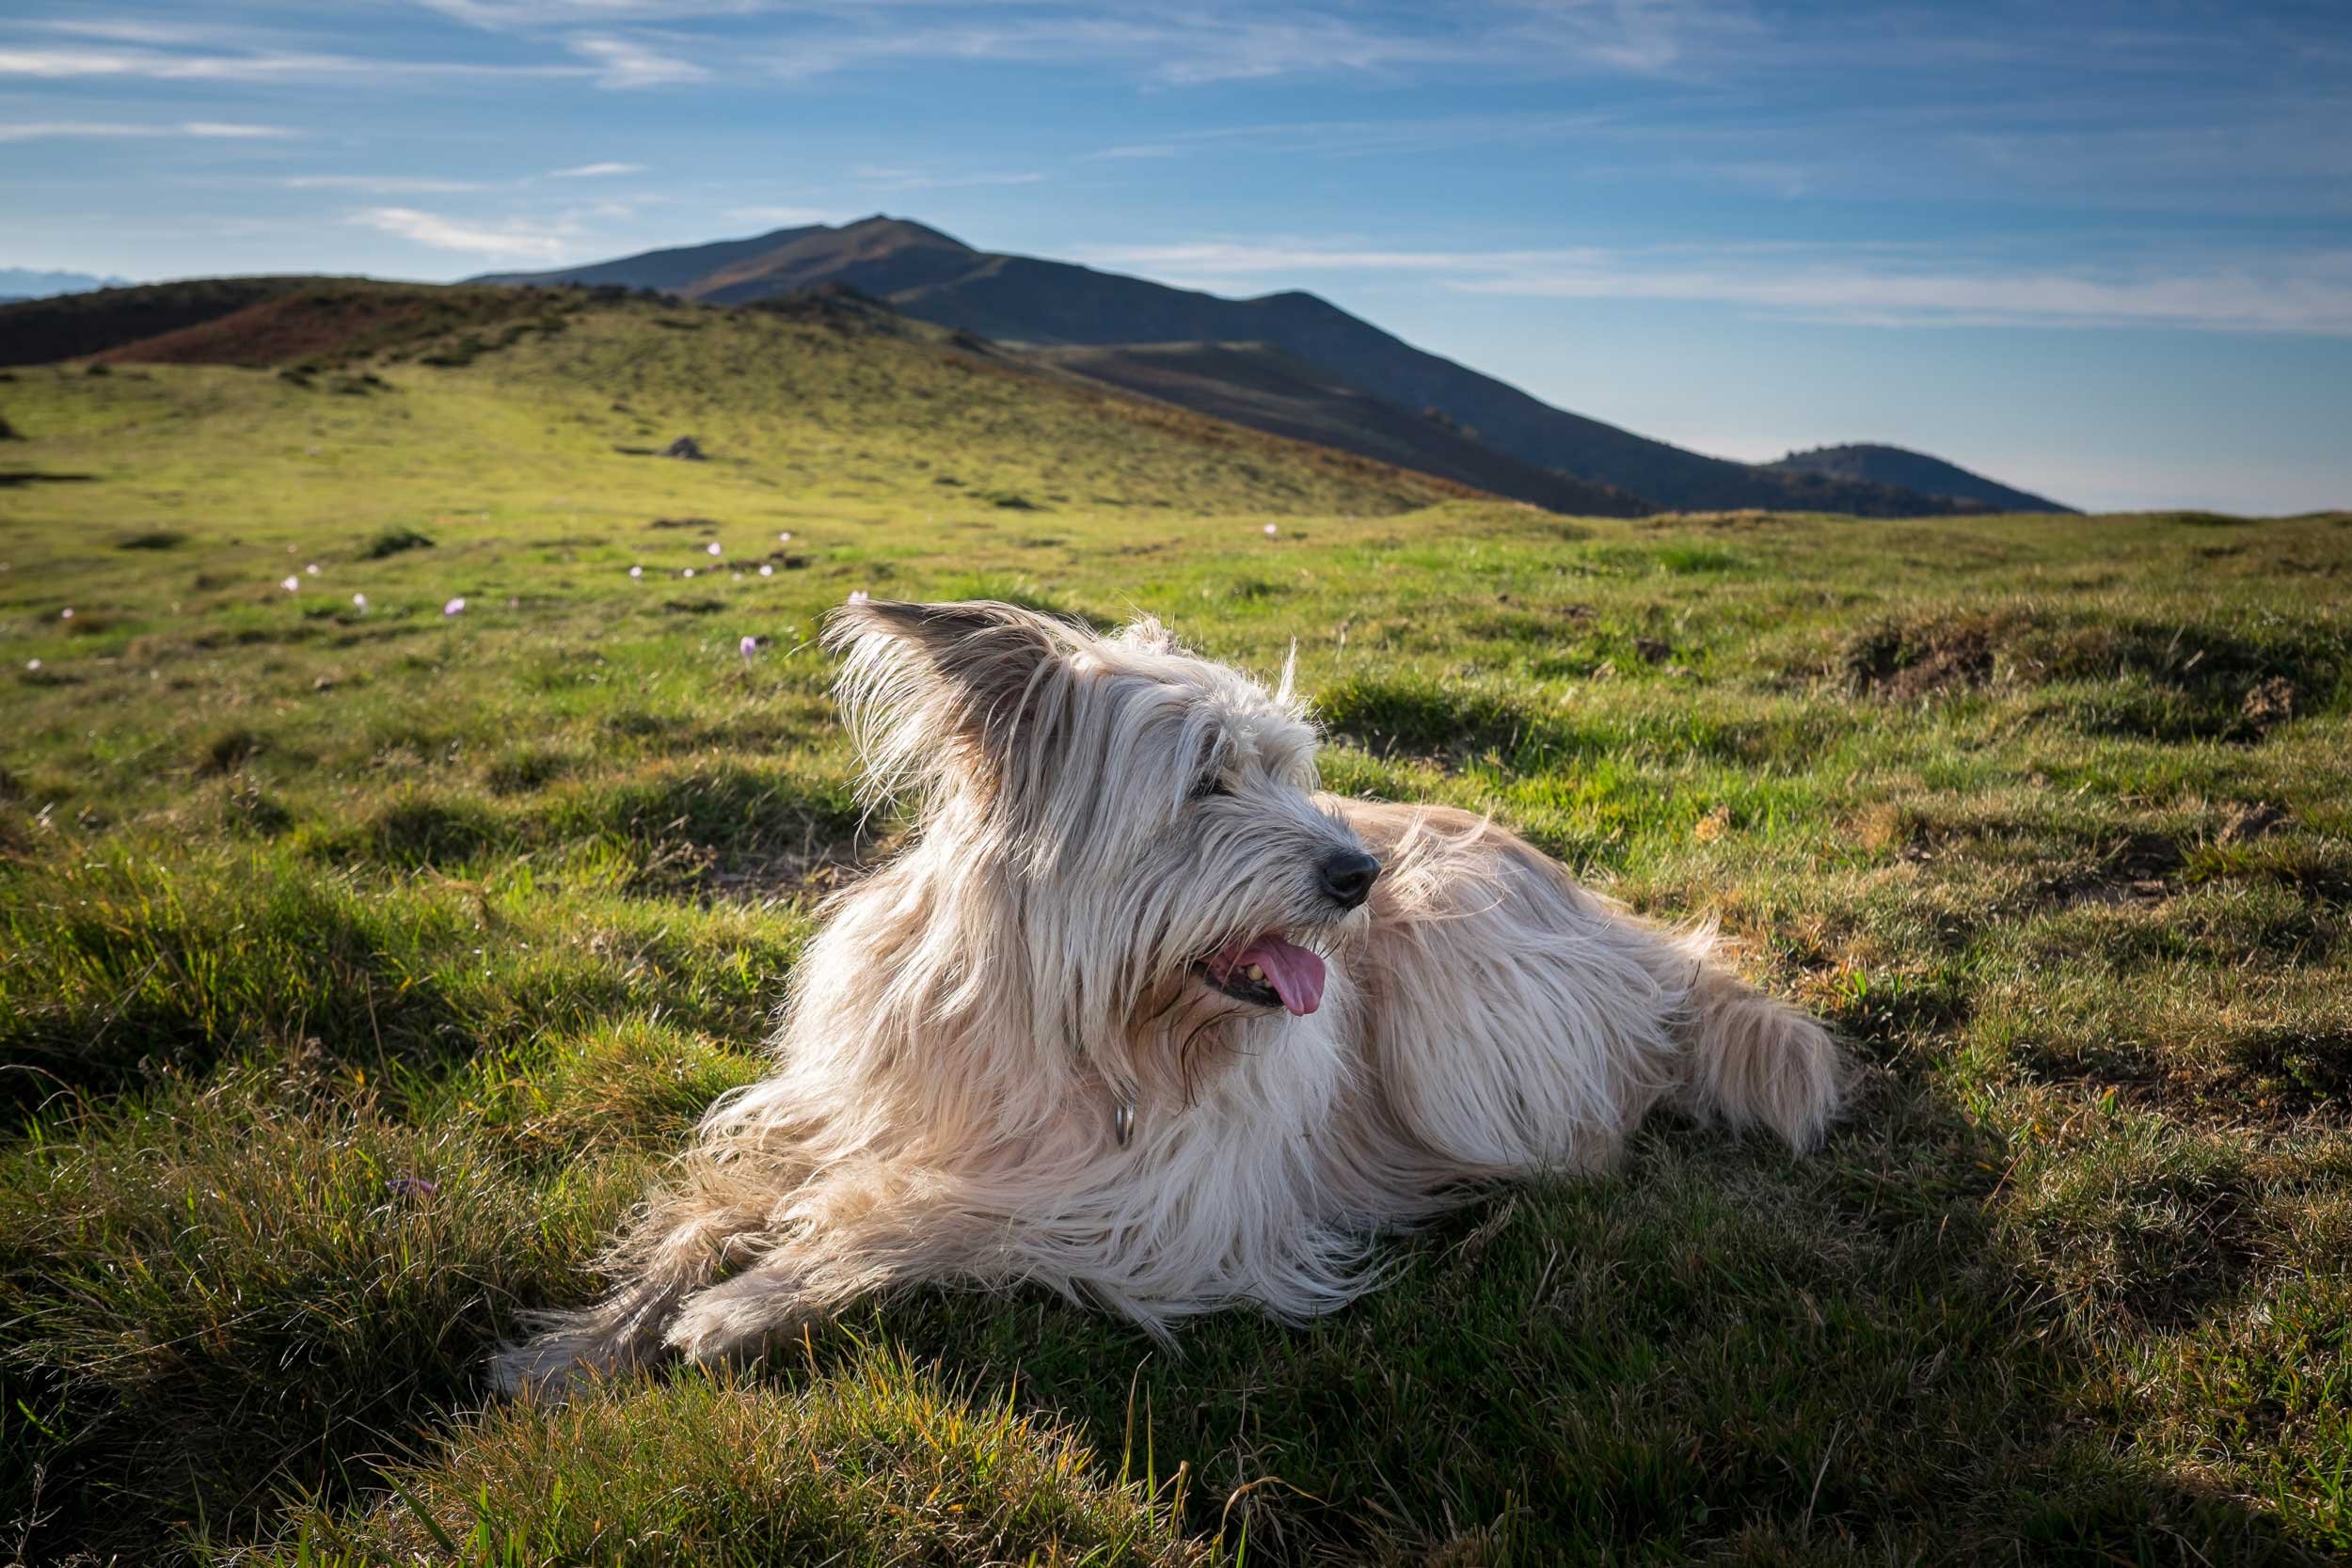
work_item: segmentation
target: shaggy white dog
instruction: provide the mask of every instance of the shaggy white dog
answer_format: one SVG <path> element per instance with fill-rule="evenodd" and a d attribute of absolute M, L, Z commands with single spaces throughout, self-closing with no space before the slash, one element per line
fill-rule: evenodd
<path fill-rule="evenodd" d="M 1030 1280 L 1113 1307 L 1162 1335 L 1177 1318 L 1247 1302 L 1293 1320 L 1337 1308 L 1369 1287 L 1368 1242 L 1496 1178 L 1599 1166 L 1654 1104 L 1811 1147 L 1838 1108 L 1841 1058 L 1822 1027 L 1720 968 L 1706 934 L 1668 932 L 1627 915 L 1513 834 L 1460 811 L 1367 802 L 1317 793 L 1316 732 L 1286 673 L 1277 690 L 1185 650 L 1149 619 L 1107 639 L 1009 605 L 862 602 L 836 611 L 826 640 L 846 655 L 838 692 L 874 797 L 909 809 L 914 835 L 895 861 L 836 898 L 796 972 L 767 1080 L 715 1105 L 671 1184 L 652 1194 L 605 1262 L 614 1289 L 599 1306 L 541 1319 L 536 1337 L 501 1354 L 498 1380 L 515 1390 L 672 1350 L 704 1360 L 755 1350 L 873 1291 L 934 1281 L 998 1288 Z"/>

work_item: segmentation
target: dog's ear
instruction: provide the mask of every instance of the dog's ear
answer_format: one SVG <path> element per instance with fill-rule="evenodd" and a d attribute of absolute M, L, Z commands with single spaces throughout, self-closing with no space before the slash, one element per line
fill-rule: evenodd
<path fill-rule="evenodd" d="M 826 647 L 847 655 L 836 688 L 847 723 L 864 758 L 869 793 L 878 799 L 912 794 L 926 797 L 974 783 L 993 789 L 1010 772 L 1025 772 L 1050 754 L 1063 724 L 1074 674 L 1068 657 L 1083 634 L 1055 619 L 993 601 L 926 604 L 865 599 L 844 605 L 830 615 L 824 636 Z"/>
<path fill-rule="evenodd" d="M 1174 655 L 1184 651 L 1175 634 L 1155 617 L 1143 614 L 1120 630 L 1118 641 L 1143 653 L 1152 655 Z"/>

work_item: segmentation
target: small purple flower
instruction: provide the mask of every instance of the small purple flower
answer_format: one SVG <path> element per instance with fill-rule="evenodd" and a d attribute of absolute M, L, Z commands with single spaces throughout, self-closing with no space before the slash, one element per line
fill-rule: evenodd
<path fill-rule="evenodd" d="M 739 654 L 748 667 L 755 659 L 759 648 L 759 641 L 755 636 L 746 635 L 740 639 L 739 646 Z"/>
<path fill-rule="evenodd" d="M 417 1197 L 429 1196 L 437 1193 L 438 1183 L 428 1179 L 405 1176 L 389 1178 L 386 1183 L 387 1191 L 396 1196 Z"/>
<path fill-rule="evenodd" d="M 60 618 L 64 620 L 72 620 L 75 613 L 73 608 L 68 607 L 61 610 Z"/>
<path fill-rule="evenodd" d="M 467 601 L 463 596 L 452 597 L 444 606 L 442 613 L 446 616 L 453 616 L 461 613 L 467 609 Z"/>

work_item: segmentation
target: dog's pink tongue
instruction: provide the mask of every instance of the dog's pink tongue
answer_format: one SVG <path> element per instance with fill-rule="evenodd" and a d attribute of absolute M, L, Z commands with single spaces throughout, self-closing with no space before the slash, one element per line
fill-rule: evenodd
<path fill-rule="evenodd" d="M 1320 1006 L 1326 982 L 1326 968 L 1322 958 L 1270 933 L 1253 940 L 1235 956 L 1232 966 L 1237 968 L 1259 964 L 1289 1012 L 1299 1017 L 1315 1012 Z"/>

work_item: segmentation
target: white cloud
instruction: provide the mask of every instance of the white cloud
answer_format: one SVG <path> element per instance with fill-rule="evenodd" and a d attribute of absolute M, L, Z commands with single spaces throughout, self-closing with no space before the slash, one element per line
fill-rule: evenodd
<path fill-rule="evenodd" d="M 38 121 L 0 124 L 0 142 L 43 139 L 135 137 L 170 134 L 170 128 L 124 123 L 82 121 Z"/>
<path fill-rule="evenodd" d="M 288 128 L 238 122 L 202 121 L 189 121 L 178 128 L 183 134 L 199 138 L 241 139 L 279 139 L 299 136 L 302 133 Z"/>
<path fill-rule="evenodd" d="M 183 137 L 235 139 L 294 138 L 303 134 L 294 129 L 275 126 L 203 121 L 159 124 L 87 121 L 38 121 L 32 122 L 0 123 L 0 142 L 42 139 L 89 138 L 151 138 Z"/>
<path fill-rule="evenodd" d="M 635 163 L 620 162 L 600 162 L 586 164 L 550 171 L 550 177 L 570 179 L 617 176 L 644 172 L 646 166 Z"/>
<path fill-rule="evenodd" d="M 434 248 L 501 258 L 557 261 L 571 253 L 578 241 L 577 231 L 566 226 L 537 225 L 513 220 L 495 226 L 479 225 L 409 208 L 377 207 L 354 214 L 348 221 Z"/>
<path fill-rule="evenodd" d="M 1176 279 L 1232 288 L 1240 280 L 1279 287 L 1317 272 L 1419 273 L 1461 293 L 1527 298 L 1635 300 L 1726 304 L 1818 322 L 1897 327 L 1947 325 L 2140 326 L 2352 335 L 2352 251 L 2203 261 L 2150 260 L 2102 269 L 1984 264 L 1962 255 L 1908 245 L 1800 246 L 1727 245 L 1476 252 L 1347 247 L 1285 240 L 1263 244 L 1204 242 L 1152 246 L 1081 246 L 1079 258 L 1099 264 L 1132 267 Z"/>
<path fill-rule="evenodd" d="M 768 8 L 766 0 L 417 0 L 425 8 L 475 26 L 499 32 L 554 26 L 604 25 L 630 22 L 664 22 L 693 18 L 749 14 Z"/>
<path fill-rule="evenodd" d="M 428 178 L 340 174 L 286 177 L 277 182 L 283 188 L 302 190 L 339 190 L 380 195 L 450 194 L 479 191 L 493 188 L 481 182 Z"/>
<path fill-rule="evenodd" d="M 507 66 L 455 62 L 397 60 L 313 52 L 259 51 L 237 54 L 176 53 L 151 49 L 19 48 L 0 48 L 0 76 L 26 76 L 44 79 L 122 76 L 148 80 L 247 82 L 292 80 L 395 81 L 428 76 L 480 78 L 582 75 L 586 68 L 552 66 Z"/>
<path fill-rule="evenodd" d="M 1041 182 L 1045 176 L 1040 171 L 985 172 L 958 175 L 933 173 L 913 168 L 858 165 L 849 171 L 849 178 L 864 184 L 867 189 L 886 191 L 908 191 L 950 188 L 1025 185 Z"/>
<path fill-rule="evenodd" d="M 631 88 L 679 84 L 706 79 L 710 73 L 699 65 L 661 53 L 640 41 L 611 35 L 583 34 L 570 38 L 565 43 L 573 53 L 596 63 L 597 86 L 612 88 Z"/>

